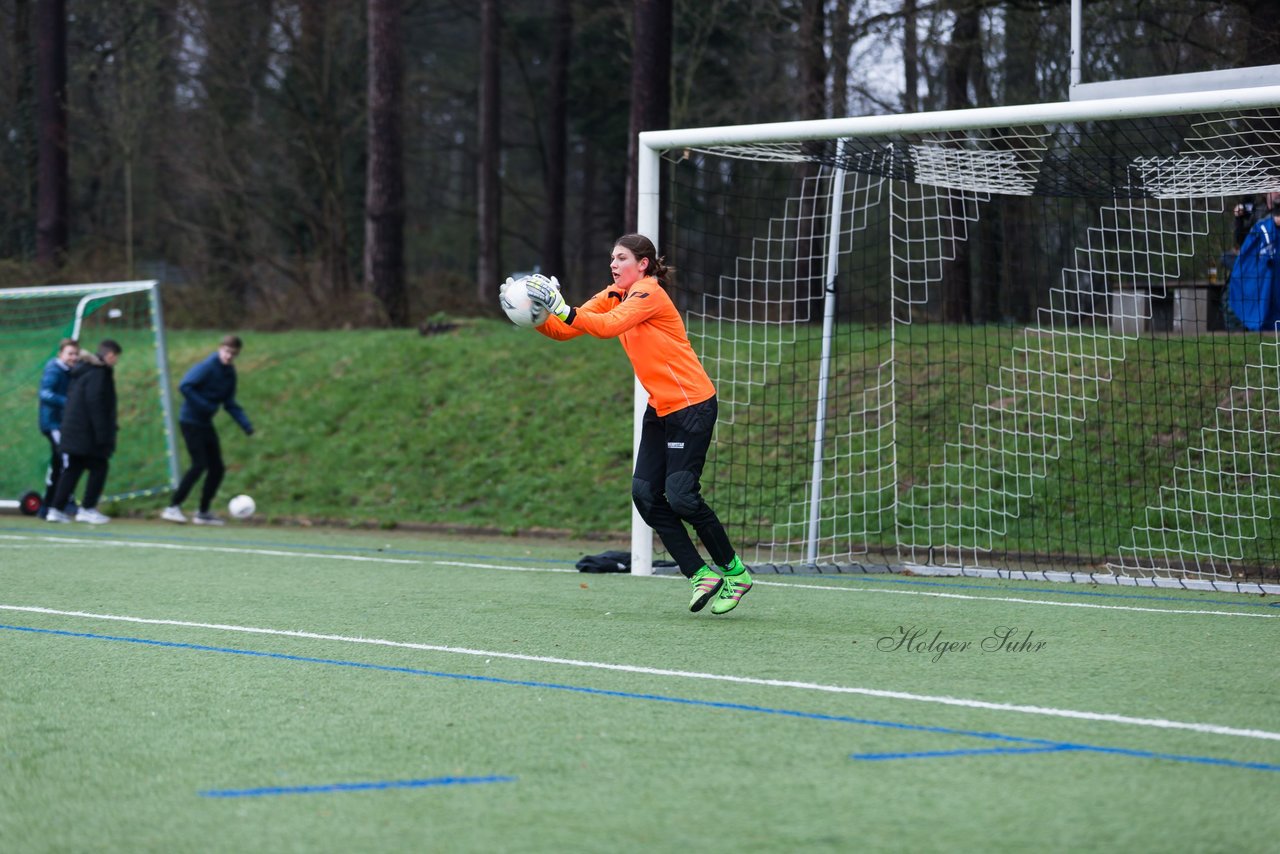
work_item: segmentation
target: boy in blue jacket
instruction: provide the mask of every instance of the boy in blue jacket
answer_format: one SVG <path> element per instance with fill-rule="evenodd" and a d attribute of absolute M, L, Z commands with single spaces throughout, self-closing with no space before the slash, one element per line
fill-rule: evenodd
<path fill-rule="evenodd" d="M 56 356 L 48 360 L 44 367 L 39 389 L 39 428 L 49 444 L 51 453 L 46 483 L 46 490 L 38 517 L 44 518 L 51 503 L 60 477 L 65 465 L 64 456 L 60 449 L 62 419 L 67 400 L 67 394 L 71 372 L 79 360 L 80 350 L 78 340 L 64 337 L 60 342 Z"/>
<path fill-rule="evenodd" d="M 248 417 L 235 398 L 237 377 L 233 362 L 243 348 L 239 336 L 229 335 L 222 339 L 217 351 L 190 369 L 179 386 L 184 399 L 179 414 L 179 423 L 192 463 L 182 478 L 172 497 L 170 506 L 160 513 L 162 519 L 183 524 L 189 520 L 180 506 L 201 477 L 205 478 L 197 511 L 191 519 L 197 525 L 223 525 L 224 521 L 211 512 L 211 505 L 225 473 L 218 435 L 213 425 L 213 416 L 223 407 L 247 435 L 253 435 L 254 429 Z"/>

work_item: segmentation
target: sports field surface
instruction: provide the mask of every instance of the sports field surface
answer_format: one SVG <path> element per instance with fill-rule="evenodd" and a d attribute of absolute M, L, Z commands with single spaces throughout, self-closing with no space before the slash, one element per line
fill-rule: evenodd
<path fill-rule="evenodd" d="M 1263 596 L 900 576 L 757 576 L 757 587 L 727 616 L 688 612 L 688 582 L 668 576 L 586 575 L 572 570 L 577 558 L 618 544 L 233 525 L 215 530 L 120 519 L 102 527 L 51 524 L 0 516 L 0 848 L 14 852 L 71 851 L 1274 851 L 1280 823 L 1280 601 Z"/>

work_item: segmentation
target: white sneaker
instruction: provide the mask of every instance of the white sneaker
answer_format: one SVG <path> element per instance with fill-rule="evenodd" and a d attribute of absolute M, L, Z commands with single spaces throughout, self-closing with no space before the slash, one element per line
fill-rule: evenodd
<path fill-rule="evenodd" d="M 180 524 L 184 524 L 188 522 L 188 518 L 184 515 L 179 506 L 175 505 L 167 506 L 161 513 L 160 517 L 164 520 Z"/>
<path fill-rule="evenodd" d="M 210 512 L 201 511 L 196 513 L 191 517 L 193 522 L 197 525 L 221 526 L 225 525 L 225 521 Z"/>
<path fill-rule="evenodd" d="M 75 515 L 75 521 L 78 522 L 92 524 L 96 525 L 105 524 L 111 521 L 110 517 L 103 514 L 95 508 L 80 508 Z"/>
<path fill-rule="evenodd" d="M 69 523 L 72 521 L 69 516 L 53 507 L 48 507 L 45 519 L 46 522 L 55 523 Z"/>

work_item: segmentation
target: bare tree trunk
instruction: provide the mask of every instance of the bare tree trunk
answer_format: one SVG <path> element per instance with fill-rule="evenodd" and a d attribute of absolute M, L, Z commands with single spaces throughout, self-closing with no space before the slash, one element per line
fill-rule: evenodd
<path fill-rule="evenodd" d="M 919 85 L 919 46 L 917 28 L 917 0 L 903 0 L 902 12 L 904 28 L 903 51 L 905 87 L 903 102 L 903 110 L 909 114 L 919 111 L 918 89 Z"/>
<path fill-rule="evenodd" d="M 133 171 L 132 152 L 126 152 L 124 167 L 125 204 L 125 233 L 126 275 L 131 281 L 134 276 L 134 224 Z"/>
<path fill-rule="evenodd" d="M 584 149 L 579 166 L 582 186 L 582 197 L 578 238 L 579 242 L 576 274 L 573 280 L 582 282 L 579 298 L 600 290 L 596 280 L 604 281 L 607 264 L 603 260 L 609 250 L 603 250 L 595 245 L 595 233 L 599 225 L 599 212 L 596 207 L 597 173 L 595 148 L 592 140 L 584 140 Z"/>
<path fill-rule="evenodd" d="M 813 191 L 814 182 L 809 180 L 819 174 L 820 166 L 807 161 L 797 168 L 797 177 L 803 190 L 797 227 L 796 250 L 796 287 L 808 290 L 809 300 L 806 320 L 811 323 L 822 323 L 826 288 L 831 284 L 825 281 L 826 265 L 819 255 L 822 248 L 821 236 L 825 231 L 816 220 L 818 203 Z M 803 119 L 817 119 L 826 117 L 825 90 L 826 73 L 824 0 L 803 0 L 800 22 L 800 62 L 802 90 Z"/>
<path fill-rule="evenodd" d="M 311 147 L 308 179 L 313 182 L 317 193 L 315 233 L 321 272 L 321 286 L 328 294 L 335 295 L 339 306 L 345 303 L 353 291 L 354 278 L 349 256 L 349 228 L 343 203 L 344 175 L 342 171 L 342 122 L 337 105 L 339 81 L 331 70 L 336 63 L 333 31 L 342 24 L 337 19 L 343 10 L 325 0 L 304 0 L 300 4 L 300 55 L 307 83 L 303 96 L 313 99 L 311 119 L 303 130 Z"/>
<path fill-rule="evenodd" d="M 1038 284 L 1032 274 L 1036 266 L 1032 261 L 1046 251 L 1040 231 L 1034 224 L 1034 206 L 1026 196 L 1002 195 L 994 198 L 991 206 L 998 220 L 1000 253 L 998 264 L 999 278 L 994 302 L 995 320 L 1010 318 L 1022 322 L 1030 322 L 1037 301 L 1035 290 Z M 1035 69 L 1039 48 L 1040 10 L 1011 8 L 1006 13 L 1006 53 L 1003 61 L 1005 85 L 1003 101 L 1009 104 L 1034 103 L 1039 100 Z"/>
<path fill-rule="evenodd" d="M 852 36 L 849 19 L 850 9 L 850 0 L 837 0 L 832 16 L 831 27 L 832 56 L 831 63 L 832 93 L 830 111 L 833 117 L 842 117 L 849 113 L 848 92 L 849 62 Z"/>
<path fill-rule="evenodd" d="M 178 0 L 156 0 L 153 10 L 155 24 L 158 78 L 157 90 L 160 94 L 154 107 L 157 125 L 170 128 L 177 121 L 176 96 L 178 73 Z M 173 147 L 171 141 L 148 138 L 145 142 L 147 152 L 146 156 L 151 165 L 150 201 L 138 227 L 152 235 L 166 234 L 153 245 L 162 256 L 171 258 L 174 244 L 170 235 L 173 230 L 160 224 L 172 221 L 176 214 L 168 190 L 176 185 L 176 174 L 169 149 Z M 190 152 L 183 151 L 183 156 L 190 156 Z"/>
<path fill-rule="evenodd" d="M 170 152 L 170 165 L 189 186 L 210 188 L 197 196 L 202 207 L 195 227 L 207 246 L 205 287 L 222 295 L 228 315 L 243 317 L 249 306 L 250 296 L 258 286 L 253 276 L 254 254 L 253 247 L 259 221 L 246 185 L 258 156 L 251 145 L 255 84 L 268 60 L 267 34 L 270 23 L 266 13 L 257 2 L 208 4 L 203 22 L 208 53 L 199 71 L 199 84 L 206 94 L 206 107 L 191 118 L 198 123 L 192 143 L 201 152 L 193 159 Z"/>
<path fill-rule="evenodd" d="M 37 4 L 37 78 L 38 124 L 36 256 L 41 264 L 57 267 L 65 261 L 69 238 L 69 183 L 66 91 L 67 87 L 67 56 L 65 0 L 46 0 Z"/>
<path fill-rule="evenodd" d="M 969 0 L 959 0 L 951 41 L 946 49 L 944 74 L 946 109 L 962 109 L 972 106 L 969 90 L 974 59 L 978 52 L 978 42 L 980 25 L 978 4 Z M 970 240 L 954 240 L 954 259 L 944 262 L 942 272 L 943 318 L 948 323 L 967 323 L 973 320 L 972 302 L 971 251 Z M 963 199 L 952 199 L 951 204 L 964 204 Z M 959 221 L 959 211 L 953 214 L 953 221 Z"/>
<path fill-rule="evenodd" d="M 803 0 L 800 21 L 800 30 L 803 119 L 818 119 L 826 117 L 825 83 L 827 68 L 825 50 L 825 31 L 824 0 Z"/>
<path fill-rule="evenodd" d="M 672 56 L 673 20 L 672 0 L 636 0 L 634 10 L 634 32 L 631 77 L 631 105 L 628 148 L 628 173 L 624 198 L 624 220 L 626 232 L 634 232 L 637 227 L 638 187 L 638 135 L 641 131 L 666 129 L 670 119 L 670 81 Z"/>
<path fill-rule="evenodd" d="M 478 112 L 477 221 L 478 233 L 477 300 L 488 305 L 496 299 L 496 290 L 503 278 L 500 273 L 500 212 L 501 198 L 499 182 L 500 138 L 500 69 L 499 40 L 501 25 L 499 0 L 480 0 L 480 100 Z"/>
<path fill-rule="evenodd" d="M 1246 46 L 1246 60 L 1249 65 L 1258 66 L 1275 64 L 1280 53 L 1280 2 L 1276 0 L 1245 0 L 1249 18 Z"/>
<path fill-rule="evenodd" d="M 19 72 L 14 83 L 14 103 L 16 107 L 19 130 L 15 143 L 18 153 L 18 170 L 19 182 L 10 201 L 11 208 L 19 220 L 30 221 L 37 196 L 38 155 L 36 109 L 35 69 L 36 63 L 31 24 L 32 13 L 30 0 L 17 0 L 14 7 L 14 25 L 11 44 L 15 65 Z M 24 225 L 15 243 L 0 246 L 0 251 L 26 254 L 30 247 L 30 238 Z"/>
<path fill-rule="evenodd" d="M 365 216 L 364 276 L 365 287 L 378 301 L 387 323 L 396 327 L 408 326 L 409 315 L 404 272 L 404 167 L 402 122 L 404 61 L 401 0 L 368 0 L 369 77 L 368 82 L 368 153 Z"/>
<path fill-rule="evenodd" d="M 549 62 L 548 118 L 545 184 L 545 206 L 541 244 L 543 269 L 551 275 L 565 276 L 564 229 L 566 201 L 567 111 L 570 48 L 572 39 L 572 0 L 556 0 L 552 24 L 553 29 Z"/>

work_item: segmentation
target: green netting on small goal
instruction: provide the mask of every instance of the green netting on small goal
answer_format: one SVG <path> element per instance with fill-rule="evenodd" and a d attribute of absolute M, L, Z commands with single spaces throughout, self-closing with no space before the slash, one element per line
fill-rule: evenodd
<path fill-rule="evenodd" d="M 117 452 L 112 456 L 104 500 L 111 501 L 172 489 L 176 464 L 169 414 L 169 394 L 163 330 L 157 287 L 153 281 L 102 284 L 0 289 L 0 440 L 0 506 L 10 506 L 28 492 L 45 492 L 50 447 L 38 427 L 38 393 L 44 365 L 56 355 L 60 339 L 77 336 L 83 350 L 95 351 L 102 339 L 114 339 L 124 350 L 115 370 L 120 425 Z"/>

